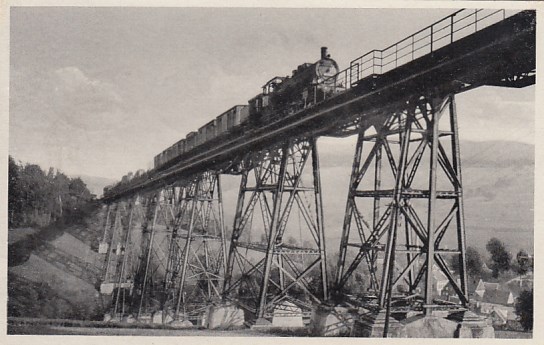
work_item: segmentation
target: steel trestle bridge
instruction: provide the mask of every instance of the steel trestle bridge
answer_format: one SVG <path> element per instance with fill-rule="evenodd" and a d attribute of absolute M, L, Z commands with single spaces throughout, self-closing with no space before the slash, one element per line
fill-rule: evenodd
<path fill-rule="evenodd" d="M 240 135 L 210 141 L 183 155 L 166 169 L 156 172 L 144 181 L 129 185 L 104 199 L 104 242 L 105 265 L 102 293 L 112 295 L 112 317 L 144 319 L 159 311 L 164 323 L 174 320 L 200 320 L 209 304 L 231 301 L 246 311 L 246 321 L 271 320 L 277 310 L 293 308 L 308 316 L 314 306 L 326 301 L 361 306 L 373 313 L 385 313 L 385 320 L 414 310 L 428 316 L 439 310 L 454 312 L 466 309 L 468 302 L 461 162 L 455 95 L 482 86 L 523 87 L 535 84 L 535 11 L 523 11 L 511 14 L 504 10 L 467 9 L 459 11 L 382 50 L 374 50 L 352 61 L 349 67 L 334 76 L 335 94 L 289 116 L 277 117 L 265 125 Z M 335 277 L 328 276 L 319 161 L 316 141 L 319 136 L 343 137 L 357 135 Z M 241 180 L 232 230 L 228 235 L 224 221 L 220 174 L 238 174 Z M 453 301 L 445 301 L 433 292 L 433 270 L 438 270 L 446 276 L 455 294 Z M 357 272 L 362 272 L 366 292 L 357 296 L 347 295 L 346 288 L 354 284 Z M 459 272 L 453 273 L 446 262 L 451 255 L 459 259 Z M 454 246 L 443 245 L 444 238 L 453 238 Z"/>

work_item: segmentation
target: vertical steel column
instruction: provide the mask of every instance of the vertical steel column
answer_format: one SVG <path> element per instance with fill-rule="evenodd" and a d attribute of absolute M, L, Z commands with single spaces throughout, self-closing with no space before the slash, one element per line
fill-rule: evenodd
<path fill-rule="evenodd" d="M 273 205 L 272 217 L 270 224 L 270 232 L 268 235 L 268 241 L 265 259 L 265 263 L 263 277 L 260 294 L 258 312 L 257 314 L 259 318 L 263 318 L 266 308 L 266 299 L 273 256 L 273 252 L 275 247 L 276 235 L 278 231 L 278 227 L 281 208 L 281 204 L 284 188 L 286 167 L 290 146 L 288 141 L 282 148 L 282 154 L 278 179 Z"/>
<path fill-rule="evenodd" d="M 178 299 L 175 312 L 176 318 L 179 314 L 179 310 L 182 297 L 184 290 L 185 281 L 187 273 L 187 268 L 189 256 L 189 252 L 191 244 L 193 230 L 194 228 L 195 218 L 197 207 L 197 198 L 200 181 L 198 178 L 195 184 L 195 194 L 193 197 L 193 199 L 190 220 L 184 252 L 182 260 L 181 275 L 179 292 Z"/>
<path fill-rule="evenodd" d="M 310 143 L 311 147 L 313 180 L 314 180 L 314 191 L 316 210 L 316 222 L 318 233 L 318 244 L 321 268 L 321 282 L 323 290 L 323 299 L 325 300 L 329 298 L 328 287 L 328 278 L 325 242 L 323 212 L 322 191 L 320 175 L 320 166 L 316 140 L 315 138 L 311 138 Z"/>
<path fill-rule="evenodd" d="M 407 252 L 406 257 L 407 262 L 410 263 L 414 259 L 414 255 L 411 251 L 413 246 L 415 245 L 413 231 L 410 224 L 408 219 L 405 218 L 405 222 L 404 225 L 405 229 L 406 247 Z M 415 287 L 413 286 L 416 278 L 415 276 L 415 272 L 412 268 L 408 273 L 408 289 L 410 293 L 414 292 Z M 407 204 L 410 202 L 408 198 L 403 201 Z"/>
<path fill-rule="evenodd" d="M 117 233 L 118 225 L 119 224 L 121 215 L 120 214 L 120 207 L 121 209 L 120 203 L 117 203 L 116 206 L 114 222 L 112 229 L 112 232 L 110 241 L 108 245 L 108 253 L 105 262 L 105 272 L 103 280 L 105 283 L 109 282 L 110 269 L 112 257 L 113 245 L 117 237 Z"/>
<path fill-rule="evenodd" d="M 376 151 L 375 162 L 375 167 L 374 190 L 378 192 L 381 188 L 382 170 L 382 147 L 380 134 L 376 139 L 379 146 Z M 373 220 L 372 225 L 374 229 L 377 227 L 380 217 L 380 197 L 378 193 L 374 198 L 373 213 Z M 377 253 L 375 250 L 371 252 L 369 271 L 374 272 L 377 270 L 376 263 L 377 257 Z M 379 289 L 379 287 L 372 278 L 370 284 L 370 288 L 374 290 Z"/>
<path fill-rule="evenodd" d="M 106 218 L 104 228 L 104 233 L 102 242 L 105 243 L 107 238 L 107 233 L 108 231 L 110 215 L 112 206 L 110 205 L 112 204 L 107 204 Z"/>
<path fill-rule="evenodd" d="M 463 196 L 462 179 L 459 140 L 456 105 L 455 101 L 455 97 L 453 94 L 449 96 L 450 128 L 452 134 L 451 139 L 453 168 L 457 178 L 457 183 L 453 184 L 456 194 L 457 211 L 456 216 L 457 226 L 458 248 L 460 252 L 459 259 L 459 264 L 461 285 L 461 289 L 464 295 L 468 297 L 466 258 L 466 241 L 464 217 L 464 207 Z M 467 301 L 462 300 L 463 305 L 467 305 Z"/>
<path fill-rule="evenodd" d="M 229 254 L 227 260 L 227 264 L 225 273 L 225 277 L 223 291 L 223 300 L 227 299 L 233 272 L 234 267 L 235 255 L 238 242 L 242 231 L 241 226 L 242 220 L 242 216 L 249 171 L 247 169 L 243 169 L 241 176 L 239 191 L 238 195 L 234 221 L 232 232 L 231 241 L 229 249 Z"/>
<path fill-rule="evenodd" d="M 400 160 L 397 167 L 395 186 L 393 192 L 393 197 L 392 206 L 393 210 L 391 214 L 390 227 L 386 247 L 385 258 L 383 268 L 382 282 L 380 288 L 380 308 L 386 307 L 387 300 L 390 300 L 392 285 L 392 272 L 394 267 L 395 257 L 395 246 L 397 234 L 397 229 L 399 225 L 399 220 L 405 172 L 410 140 L 411 124 L 413 114 L 408 113 L 404 127 L 400 129 L 401 141 Z M 399 121 L 400 124 L 400 116 Z"/>
<path fill-rule="evenodd" d="M 363 129 L 358 135 L 352 168 L 346 205 L 342 234 L 340 245 L 339 255 L 335 280 L 335 294 L 340 292 L 345 266 L 348 245 L 351 225 L 352 216 L 354 211 L 355 195 L 353 194 L 356 189 L 359 172 L 359 169 L 361 162 L 365 131 Z"/>
<path fill-rule="evenodd" d="M 161 308 L 164 309 L 168 300 L 171 288 L 175 278 L 175 267 L 177 259 L 176 254 L 177 239 L 178 235 L 178 231 L 180 224 L 180 218 L 182 215 L 182 207 L 181 209 L 182 198 L 176 199 L 175 194 L 175 187 L 173 187 L 174 195 L 173 202 L 175 207 L 177 207 L 176 213 L 173 217 L 172 228 L 170 239 L 168 247 L 167 261 L 165 273 L 165 277 L 163 285 L 164 296 L 161 302 Z"/>
<path fill-rule="evenodd" d="M 167 263 L 164 280 L 163 287 L 164 294 L 162 304 L 162 309 L 167 310 L 171 308 L 175 311 L 177 307 L 178 293 L 179 288 L 178 284 L 180 269 L 180 265 L 182 261 L 182 254 L 180 246 L 180 234 L 183 221 L 187 215 L 190 195 L 191 185 L 183 185 L 181 180 L 172 187 L 172 199 L 173 203 L 172 220 L 172 230 L 168 247 Z M 177 317 L 177 314 L 173 316 Z"/>
<path fill-rule="evenodd" d="M 120 271 L 119 276 L 117 283 L 117 291 L 114 309 L 113 318 L 117 313 L 118 307 L 121 290 L 121 286 L 124 281 L 126 271 L 125 273 L 128 257 L 127 253 L 129 245 L 130 235 L 132 228 L 132 222 L 136 198 L 130 202 L 129 207 L 130 208 L 128 225 L 126 234 L 125 236 L 123 258 Z M 123 313 L 121 313 L 120 319 L 122 319 Z M 125 301 L 123 299 L 123 310 Z"/>
<path fill-rule="evenodd" d="M 436 191 L 437 181 L 439 130 L 440 109 L 436 109 L 440 104 L 434 99 L 431 100 L 432 114 L 431 122 L 427 129 L 427 135 L 431 137 L 430 167 L 429 182 L 429 195 L 428 202 L 427 225 L 427 241 L 424 245 L 426 250 L 426 268 L 425 291 L 425 315 L 431 315 L 432 311 L 431 305 L 433 300 L 432 292 L 433 284 L 433 275 L 432 273 L 434 261 L 435 245 L 435 228 L 436 230 L 435 218 L 437 195 L 437 189 Z"/>
<path fill-rule="evenodd" d="M 277 255 L 276 260 L 277 258 L 276 263 L 279 269 L 279 281 L 280 289 L 283 290 L 285 289 L 285 275 L 283 269 L 284 265 L 284 261 L 281 255 Z"/>
<path fill-rule="evenodd" d="M 155 230 L 158 213 L 160 207 L 159 198 L 161 193 L 157 193 L 155 197 L 156 198 L 155 202 L 156 202 L 151 230 L 150 237 L 148 244 L 146 259 L 145 271 L 142 286 L 140 301 L 138 309 L 137 318 L 141 317 L 141 313 L 147 285 L 147 280 L 152 253 Z"/>
<path fill-rule="evenodd" d="M 227 267 L 227 257 L 226 238 L 224 218 L 224 214 L 223 203 L 222 192 L 221 175 L 219 172 L 216 174 L 217 192 L 218 201 L 219 223 L 221 240 L 222 256 L 223 266 L 225 271 L 224 272 L 225 274 Z"/>
<path fill-rule="evenodd" d="M 210 255 L 208 245 L 206 239 L 203 240 L 203 241 L 205 261 L 205 266 L 206 270 L 209 270 L 210 268 Z M 208 279 L 207 284 L 207 293 L 208 299 L 210 295 L 211 297 L 212 292 L 212 288 L 211 283 Z M 207 278 L 209 278 L 208 274 L 207 277 Z"/>

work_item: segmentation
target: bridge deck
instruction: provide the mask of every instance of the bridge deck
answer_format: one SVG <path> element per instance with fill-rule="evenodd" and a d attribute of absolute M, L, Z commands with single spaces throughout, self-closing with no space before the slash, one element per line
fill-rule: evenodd
<path fill-rule="evenodd" d="M 287 117 L 282 118 L 263 127 L 216 141 L 211 141 L 180 157 L 179 162 L 165 170 L 104 200 L 108 202 L 140 192 L 148 190 L 189 177 L 197 172 L 212 168 L 222 169 L 227 173 L 237 173 L 227 168 L 241 159 L 243 154 L 272 146 L 287 137 L 330 136 L 346 136 L 352 134 L 356 126 L 371 126 L 373 122 L 399 108 L 408 98 L 434 92 L 443 94 L 455 94 L 485 85 L 519 87 L 535 84 L 534 74 L 536 63 L 535 33 L 536 11 L 523 11 L 510 17 L 436 49 L 432 49 L 432 25 L 431 27 L 431 52 L 384 72 L 384 52 L 394 46 L 387 47 L 377 59 L 373 52 L 372 73 L 362 74 L 360 66 L 353 62 L 349 68 L 341 72 L 346 90 L 314 106 Z"/>

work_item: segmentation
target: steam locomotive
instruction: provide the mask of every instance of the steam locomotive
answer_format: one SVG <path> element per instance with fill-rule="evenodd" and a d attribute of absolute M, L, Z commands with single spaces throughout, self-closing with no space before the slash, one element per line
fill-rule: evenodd
<path fill-rule="evenodd" d="M 271 78 L 262 88 L 262 92 L 249 100 L 247 105 L 237 105 L 229 109 L 213 120 L 202 126 L 199 130 L 188 133 L 186 138 L 180 140 L 159 154 L 154 157 L 154 169 L 145 173 L 139 174 L 133 179 L 130 174 L 123 176 L 122 181 L 114 186 L 109 186 L 104 189 L 104 196 L 112 195 L 126 186 L 129 180 L 144 180 L 154 171 L 160 171 L 180 160 L 180 156 L 187 154 L 202 144 L 219 138 L 250 129 L 255 128 L 293 114 L 303 109 L 313 106 L 330 95 L 338 91 L 336 83 L 336 76 L 339 71 L 337 63 L 329 55 L 326 47 L 321 47 L 321 57 L 316 63 L 303 63 L 293 70 L 291 76 Z"/>
<path fill-rule="evenodd" d="M 309 63 L 300 64 L 293 72 L 291 77 L 275 77 L 268 81 L 263 87 L 263 92 L 248 101 L 249 105 L 249 112 L 251 121 L 255 124 L 266 122 L 272 117 L 280 117 L 288 115 L 316 103 L 326 95 L 334 91 L 335 80 L 334 77 L 339 71 L 337 63 L 328 55 L 326 47 L 321 47 L 321 59 L 313 64 Z"/>

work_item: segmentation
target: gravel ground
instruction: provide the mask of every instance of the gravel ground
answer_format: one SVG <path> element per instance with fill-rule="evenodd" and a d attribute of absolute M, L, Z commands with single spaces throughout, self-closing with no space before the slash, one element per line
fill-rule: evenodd
<path fill-rule="evenodd" d="M 179 336 L 197 336 L 220 337 L 262 337 L 293 336 L 293 334 L 278 332 L 267 332 L 248 329 L 238 330 L 218 330 L 196 329 L 173 330 L 165 329 L 146 329 L 124 328 L 103 328 L 81 327 L 70 327 L 39 325 L 8 325 L 8 335 L 82 335 L 105 336 L 164 336 L 168 337 Z M 495 331 L 495 337 L 505 339 L 532 339 L 532 332 Z"/>
<path fill-rule="evenodd" d="M 526 332 L 508 331 L 504 331 L 496 330 L 495 332 L 495 336 L 496 338 L 507 339 L 532 339 L 533 335 L 532 336 L 532 332 Z"/>
<path fill-rule="evenodd" d="M 196 329 L 175 330 L 157 329 L 106 328 L 70 327 L 39 325 L 26 325 L 20 326 L 8 325 L 8 334 L 13 335 L 84 335 L 107 336 L 198 336 L 227 337 L 257 337 L 272 336 L 269 334 L 262 333 L 248 329 L 242 330 L 218 330 Z"/>

